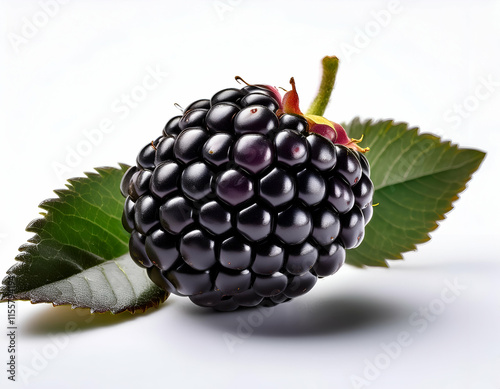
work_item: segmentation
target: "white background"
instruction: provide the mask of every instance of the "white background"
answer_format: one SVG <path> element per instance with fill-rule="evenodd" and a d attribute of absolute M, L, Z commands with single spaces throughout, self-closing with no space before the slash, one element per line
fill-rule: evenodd
<path fill-rule="evenodd" d="M 129 314 L 93 316 L 64 307 L 18 303 L 18 383 L 6 382 L 6 336 L 0 342 L 0 386 L 15 385 L 37 388 L 139 387 L 296 388 L 353 388 L 353 376 L 365 379 L 370 388 L 500 388 L 500 323 L 498 241 L 499 233 L 498 170 L 500 79 L 500 1 L 405 1 L 391 7 L 387 1 L 252 1 L 248 0 L 194 1 L 66 1 L 0 1 L 0 6 L 0 143 L 1 173 L 0 270 L 2 274 L 13 264 L 18 246 L 31 236 L 23 230 L 39 211 L 37 204 L 64 185 L 65 180 L 98 166 L 133 163 L 140 147 L 158 136 L 167 119 L 178 113 L 173 104 L 186 105 L 226 87 L 236 86 L 233 77 L 238 74 L 251 83 L 266 83 L 287 88 L 289 78 L 294 75 L 304 109 L 313 98 L 320 78 L 320 59 L 325 55 L 337 55 L 341 61 L 336 88 L 325 116 L 339 122 L 359 117 L 403 121 L 466 147 L 481 149 L 489 155 L 430 241 L 387 269 L 356 269 L 346 266 L 331 278 L 322 280 L 310 294 L 266 312 L 248 311 L 219 314 L 196 307 L 187 300 L 173 296 L 161 308 L 133 316 Z M 442 312 L 422 320 L 420 308 L 436 309 L 449 280 L 463 286 L 453 302 L 445 304 Z M 159 69 L 158 81 L 126 111 L 123 97 L 140 87 L 149 69 Z M 107 119 L 115 126 L 79 158 L 74 156 L 89 132 Z M 394 344 L 405 331 L 412 342 L 398 351 Z M 0 317 L 5 328 L 7 307 L 3 303 Z M 74 322 L 75 331 L 65 329 Z M 382 344 L 394 346 L 388 352 Z"/>

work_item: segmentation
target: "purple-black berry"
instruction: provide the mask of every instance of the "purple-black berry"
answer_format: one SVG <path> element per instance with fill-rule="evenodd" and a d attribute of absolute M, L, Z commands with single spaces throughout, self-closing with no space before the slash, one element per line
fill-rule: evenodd
<path fill-rule="evenodd" d="M 328 128 L 311 120 L 298 110 L 295 87 L 292 83 L 293 88 L 282 100 L 275 88 L 259 85 L 223 89 L 208 99 L 196 100 L 187 107 L 183 115 L 170 119 L 165 126 L 161 137 L 142 148 L 137 157 L 137 165 L 130 168 L 122 179 L 121 190 L 126 199 L 122 219 L 124 227 L 131 235 L 129 244 L 131 256 L 138 265 L 146 268 L 149 276 L 155 283 L 169 292 L 190 298 L 195 304 L 224 311 L 259 305 L 272 305 L 287 301 L 308 292 L 318 279 L 335 273 L 345 262 L 345 250 L 358 246 L 363 239 L 365 226 L 372 216 L 372 199 L 374 190 L 368 161 L 354 141 L 342 141 L 341 126 L 334 123 Z M 324 134 L 335 134 L 335 140 Z"/>

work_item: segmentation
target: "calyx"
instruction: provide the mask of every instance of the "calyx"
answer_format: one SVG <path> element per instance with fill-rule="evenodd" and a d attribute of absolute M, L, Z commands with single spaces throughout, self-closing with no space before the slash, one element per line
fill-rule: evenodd
<path fill-rule="evenodd" d="M 358 145 L 362 140 L 362 138 L 359 139 L 349 138 L 344 128 L 339 124 L 317 115 L 303 114 L 299 107 L 299 97 L 296 90 L 294 78 L 289 79 L 292 86 L 292 90 L 286 92 L 280 104 L 280 108 L 277 113 L 278 115 L 285 114 L 292 114 L 301 116 L 305 118 L 309 125 L 309 133 L 316 133 L 328 139 L 335 144 L 340 144 L 363 153 L 368 152 L 370 147 L 362 148 Z"/>
<path fill-rule="evenodd" d="M 340 144 L 363 153 L 369 151 L 370 147 L 362 148 L 357 144 L 362 141 L 363 137 L 359 139 L 349 138 L 344 128 L 339 124 L 331 121 L 321 116 L 310 114 L 303 114 L 299 107 L 299 97 L 296 90 L 294 78 L 289 79 L 292 86 L 292 90 L 286 92 L 283 98 L 276 87 L 260 84 L 249 84 L 239 76 L 236 76 L 235 79 L 244 83 L 248 86 L 267 90 L 277 102 L 280 105 L 276 115 L 289 114 L 298 115 L 304 117 L 307 121 L 309 125 L 309 133 L 316 133 L 328 139 L 335 144 Z"/>

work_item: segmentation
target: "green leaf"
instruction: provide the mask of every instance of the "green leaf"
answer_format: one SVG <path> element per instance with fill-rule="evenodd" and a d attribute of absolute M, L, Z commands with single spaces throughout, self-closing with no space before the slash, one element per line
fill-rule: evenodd
<path fill-rule="evenodd" d="M 461 149 L 430 134 L 419 134 L 417 127 L 409 129 L 407 124 L 384 121 L 373 122 L 369 120 L 362 122 L 356 117 L 352 122 L 344 126 L 350 137 L 357 138 L 363 137 L 363 147 L 369 146 L 371 150 L 365 154 L 371 165 L 371 178 L 375 186 L 374 201 L 375 206 L 373 217 L 366 227 L 364 240 L 359 247 L 347 252 L 347 263 L 357 266 L 387 266 L 386 259 L 402 259 L 401 253 L 415 249 L 417 244 L 430 240 L 429 233 L 438 226 L 437 221 L 442 220 L 445 214 L 453 208 L 453 204 L 483 160 L 485 153 L 469 149 Z"/>
<path fill-rule="evenodd" d="M 122 228 L 121 219 L 123 200 L 119 188 L 121 178 L 129 166 L 121 165 L 120 169 L 108 167 L 95 169 L 97 173 L 86 173 L 87 178 L 76 178 L 68 180 L 67 189 L 55 191 L 59 198 L 46 200 L 39 205 L 45 212 L 41 213 L 44 217 L 35 220 L 29 224 L 26 230 L 35 234 L 26 244 L 20 247 L 20 253 L 15 259 L 20 262 L 9 269 L 0 292 L 3 300 L 29 300 L 34 303 L 43 302 L 51 302 L 55 305 L 70 304 L 74 307 L 90 308 L 94 312 L 115 312 L 145 310 L 149 307 L 156 306 L 167 298 L 166 293 L 150 281 L 143 269 L 134 264 L 128 253 L 128 233 Z"/>

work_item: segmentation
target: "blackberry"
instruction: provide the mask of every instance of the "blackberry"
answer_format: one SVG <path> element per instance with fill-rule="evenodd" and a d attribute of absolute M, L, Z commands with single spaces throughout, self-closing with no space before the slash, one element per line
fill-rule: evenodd
<path fill-rule="evenodd" d="M 137 158 L 137 165 L 130 168 L 122 179 L 121 190 L 125 200 L 122 222 L 124 227 L 130 234 L 130 254 L 135 262 L 146 269 L 149 276 L 155 283 L 169 292 L 190 298 L 195 304 L 225 311 L 243 307 L 279 304 L 308 292 L 318 279 L 335 273 L 345 262 L 345 250 L 358 246 L 363 238 L 365 224 L 371 219 L 373 190 L 369 164 L 356 140 L 349 140 L 340 125 L 300 113 L 294 82 L 292 78 L 292 90 L 281 99 L 277 89 L 262 85 L 248 85 L 240 89 L 230 88 L 221 90 L 208 99 L 197 100 L 188 106 L 183 114 L 170 119 L 165 126 L 161 137 L 142 148 Z"/>

